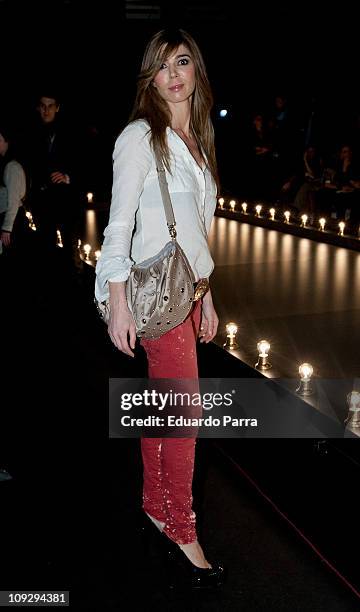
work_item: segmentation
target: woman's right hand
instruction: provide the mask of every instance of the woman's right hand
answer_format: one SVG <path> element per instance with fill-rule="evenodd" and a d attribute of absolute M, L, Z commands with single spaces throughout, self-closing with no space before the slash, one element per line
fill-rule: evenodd
<path fill-rule="evenodd" d="M 0 234 L 0 240 L 5 247 L 9 247 L 11 243 L 11 232 L 3 230 L 2 230 Z"/>
<path fill-rule="evenodd" d="M 110 305 L 110 317 L 108 327 L 108 333 L 113 343 L 119 350 L 132 357 L 134 357 L 134 353 L 131 349 L 135 349 L 136 335 L 136 328 L 133 316 L 127 305 L 118 305 L 117 307 L 112 309 Z"/>

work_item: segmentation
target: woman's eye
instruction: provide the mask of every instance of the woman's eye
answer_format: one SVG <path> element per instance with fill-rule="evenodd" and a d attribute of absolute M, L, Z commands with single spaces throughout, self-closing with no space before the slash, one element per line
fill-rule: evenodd
<path fill-rule="evenodd" d="M 165 68 L 166 68 L 166 64 L 164 62 L 162 65 L 161 63 L 160 70 L 161 70 Z"/>
<path fill-rule="evenodd" d="M 187 65 L 189 62 L 189 60 L 185 58 L 181 58 L 183 59 L 179 60 L 180 64 L 183 65 Z"/>

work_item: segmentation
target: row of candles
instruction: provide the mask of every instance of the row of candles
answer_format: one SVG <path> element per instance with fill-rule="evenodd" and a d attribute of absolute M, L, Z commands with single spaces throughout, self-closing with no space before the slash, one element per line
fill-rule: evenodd
<path fill-rule="evenodd" d="M 78 249 L 84 248 L 83 249 L 83 250 L 85 254 L 85 262 L 90 263 L 91 263 L 90 258 L 90 254 L 92 250 L 92 248 L 90 244 L 86 244 L 82 247 L 82 243 L 80 239 L 78 241 Z M 96 250 L 94 252 L 94 256 L 96 262 L 100 257 L 101 255 L 101 250 Z"/>
<path fill-rule="evenodd" d="M 344 221 L 340 221 L 338 224 L 339 229 L 338 233 L 340 236 L 344 236 L 344 232 L 346 225 Z M 300 226 L 306 228 L 309 218 L 307 214 L 303 214 L 301 217 L 301 222 Z M 320 231 L 325 231 L 326 219 L 322 216 L 318 221 Z M 255 216 L 260 218 L 263 206 L 259 204 L 254 207 L 255 211 Z M 283 214 L 285 224 L 289 224 L 291 215 L 290 211 L 286 210 Z M 229 208 L 232 212 L 236 211 L 237 204 L 236 200 L 229 200 Z M 225 210 L 225 199 L 221 197 L 218 200 L 218 208 L 221 210 Z M 276 209 L 272 207 L 269 210 L 269 214 L 270 220 L 275 221 Z M 241 205 L 241 209 L 244 214 L 248 214 L 248 205 L 245 201 Z M 360 238 L 360 231 L 359 236 Z"/>
<path fill-rule="evenodd" d="M 82 248 L 84 252 L 84 259 L 87 263 L 91 264 L 90 255 L 92 249 L 91 245 L 87 243 L 83 245 L 81 240 L 79 238 L 78 243 L 78 247 L 79 251 Z M 33 231 L 36 231 L 36 226 L 33 219 L 31 212 L 27 211 L 26 216 L 28 220 L 29 226 Z M 60 230 L 57 230 L 57 240 L 56 244 L 58 248 L 63 248 L 63 244 Z M 94 258 L 96 262 L 101 255 L 101 250 L 94 250 Z"/>
<path fill-rule="evenodd" d="M 295 392 L 302 396 L 309 396 L 314 394 L 314 390 L 310 380 L 314 371 L 313 367 L 310 363 L 304 362 L 299 366 L 298 371 L 300 376 L 300 380 Z M 347 395 L 347 403 L 349 407 L 349 413 L 345 423 L 348 426 L 354 428 L 360 428 L 360 392 L 354 390 Z M 257 342 L 258 358 L 254 368 L 264 371 L 269 370 L 272 366 L 269 360 L 269 353 L 271 346 L 267 340 L 263 339 Z M 236 340 L 236 336 L 238 328 L 234 322 L 230 322 L 226 326 L 227 337 L 223 347 L 230 350 L 234 350 L 238 348 L 238 344 Z"/>
<path fill-rule="evenodd" d="M 320 231 L 325 231 L 326 219 L 322 216 L 318 221 Z M 344 221 L 340 221 L 338 225 L 339 229 L 339 235 L 344 236 L 344 232 L 346 225 Z M 308 222 L 309 218 L 307 214 L 303 214 L 301 217 L 301 227 L 306 227 Z M 291 215 L 290 211 L 286 210 L 283 214 L 285 223 L 289 225 Z M 237 201 L 233 199 L 229 201 L 229 207 L 232 212 L 235 212 L 237 205 Z M 225 208 L 225 199 L 221 197 L 218 200 L 218 205 L 219 209 L 224 210 Z M 259 204 L 255 206 L 255 212 L 257 217 L 261 217 L 262 205 Z M 272 207 L 269 210 L 269 215 L 271 220 L 274 221 L 276 214 L 276 209 Z M 87 203 L 93 203 L 94 199 L 94 194 L 88 191 L 87 196 Z M 244 201 L 241 205 L 242 212 L 247 215 L 248 204 Z"/>
<path fill-rule="evenodd" d="M 307 214 L 303 214 L 301 217 L 301 222 L 300 226 L 306 228 L 309 218 Z M 326 219 L 322 216 L 318 221 L 320 231 L 325 231 Z M 26 215 L 29 220 L 29 225 L 31 229 L 36 230 L 35 224 L 34 224 L 31 213 L 27 211 Z M 339 235 L 344 236 L 344 232 L 346 225 L 344 221 L 340 221 L 338 224 L 339 230 Z M 263 207 L 261 204 L 255 205 L 255 216 L 260 218 Z M 232 212 L 236 212 L 237 201 L 233 199 L 229 201 L 229 207 Z M 289 224 L 291 215 L 290 211 L 286 210 L 283 214 L 284 219 L 284 223 Z M 225 210 L 225 199 L 221 197 L 218 200 L 218 208 L 221 210 Z M 272 221 L 275 221 L 276 209 L 272 207 L 269 210 L 269 216 Z M 88 203 L 93 203 L 94 197 L 93 193 L 90 192 L 86 194 Z M 247 214 L 248 204 L 244 201 L 241 205 L 241 209 L 244 214 Z M 359 230 L 359 239 L 360 237 L 360 228 Z"/>
<path fill-rule="evenodd" d="M 339 230 L 338 234 L 344 237 L 344 232 L 346 225 L 344 221 L 340 221 L 338 224 Z M 301 222 L 300 226 L 306 228 L 309 218 L 307 214 L 303 214 L 301 217 Z M 325 231 L 326 219 L 322 216 L 318 221 L 320 231 Z M 284 223 L 289 224 L 291 215 L 290 211 L 286 210 L 283 214 L 284 219 Z M 233 199 L 229 201 L 229 207 L 232 212 L 236 211 L 237 204 L 236 200 Z M 255 213 L 257 217 L 261 217 L 261 212 L 263 208 L 262 204 L 255 205 Z M 221 197 L 218 200 L 218 205 L 219 209 L 224 210 L 225 208 L 225 199 Z M 271 220 L 274 221 L 276 214 L 276 209 L 272 207 L 269 210 L 269 215 Z M 94 199 L 94 194 L 89 191 L 86 195 L 88 203 L 93 203 Z M 241 205 L 241 209 L 244 214 L 247 214 L 248 204 L 244 201 Z M 31 222 L 29 224 L 32 229 L 36 229 L 31 217 Z M 31 212 L 27 212 L 27 217 L 31 216 Z M 359 232 L 359 238 L 360 236 L 360 230 Z"/>
<path fill-rule="evenodd" d="M 78 241 L 78 248 L 79 250 L 83 249 L 85 255 L 84 260 L 87 263 L 91 264 L 92 262 L 90 259 L 90 254 L 92 250 L 92 249 L 91 245 L 87 243 L 83 245 L 82 246 L 82 242 L 79 238 Z M 61 248 L 63 247 L 63 245 L 61 236 L 61 232 L 57 229 L 57 246 Z M 101 250 L 95 250 L 94 255 L 95 261 L 97 261 L 101 255 Z"/>

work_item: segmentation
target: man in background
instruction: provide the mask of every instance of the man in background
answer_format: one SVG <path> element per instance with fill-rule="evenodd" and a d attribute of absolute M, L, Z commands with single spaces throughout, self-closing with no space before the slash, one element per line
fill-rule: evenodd
<path fill-rule="evenodd" d="M 80 261 L 77 246 L 81 216 L 81 204 L 77 165 L 75 161 L 75 156 L 77 149 L 75 135 L 65 125 L 60 116 L 60 101 L 58 95 L 51 90 L 44 90 L 42 95 L 38 96 L 37 107 L 37 120 L 28 137 L 25 148 L 25 160 L 30 180 L 30 185 L 28 203 L 38 232 L 41 255 L 50 256 L 55 253 L 56 245 L 62 244 L 62 258 L 64 263 L 71 268 L 78 267 Z"/>

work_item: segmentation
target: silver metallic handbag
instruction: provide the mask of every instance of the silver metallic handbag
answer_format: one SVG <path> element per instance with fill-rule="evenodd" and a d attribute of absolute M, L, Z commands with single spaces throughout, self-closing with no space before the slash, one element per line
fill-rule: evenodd
<path fill-rule="evenodd" d="M 193 272 L 185 254 L 176 239 L 176 224 L 162 160 L 160 154 L 155 151 L 158 177 L 168 227 L 171 239 L 155 256 L 132 266 L 129 277 L 126 283 L 126 295 L 129 308 L 132 312 L 136 327 L 136 336 L 147 339 L 156 339 L 183 322 L 190 312 L 193 306 L 193 302 L 201 298 L 206 292 L 209 287 L 207 279 L 200 279 L 195 288 L 195 280 Z M 97 309 L 104 322 L 108 324 L 110 316 L 109 298 L 101 303 L 95 299 Z"/>

